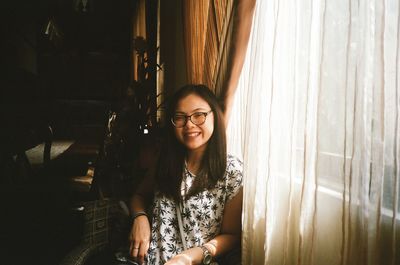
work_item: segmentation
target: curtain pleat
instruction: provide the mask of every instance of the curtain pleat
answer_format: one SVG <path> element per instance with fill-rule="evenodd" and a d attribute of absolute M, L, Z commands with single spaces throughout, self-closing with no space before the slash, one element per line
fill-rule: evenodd
<path fill-rule="evenodd" d="M 233 2 L 234 0 L 221 1 L 219 0 L 191 0 L 187 1 L 183 1 L 183 11 L 185 50 L 187 66 L 187 77 L 189 83 L 198 83 L 205 84 L 217 92 L 216 80 L 219 74 L 223 73 L 224 68 L 226 63 L 222 63 L 222 59 L 224 55 L 230 35 L 227 33 L 231 27 L 231 17 Z"/>
<path fill-rule="evenodd" d="M 399 54 L 400 42 L 400 4 L 397 2 L 397 30 L 396 34 L 397 38 L 396 53 L 395 59 L 396 57 L 395 76 L 396 76 L 395 83 L 395 90 L 394 97 L 396 101 L 395 106 L 395 117 L 394 136 L 395 136 L 393 148 L 393 179 L 394 177 L 393 193 L 392 212 L 396 213 L 392 217 L 392 234 L 391 232 L 392 237 L 391 240 L 392 248 L 391 253 L 398 253 L 399 244 L 399 240 L 400 241 L 398 236 L 400 228 L 398 226 L 398 221 L 400 218 L 400 202 L 396 198 L 400 197 L 399 193 L 400 191 L 400 133 L 399 129 L 400 119 L 400 101 L 399 78 L 400 72 L 399 68 L 400 60 Z M 399 255 L 397 255 L 397 260 L 395 257 L 392 261 L 392 264 L 395 264 L 396 260 L 398 263 L 400 259 Z"/>
<path fill-rule="evenodd" d="M 194 1 L 188 0 L 190 1 L 183 1 L 183 10 L 184 32 L 185 49 L 187 70 L 187 78 L 189 83 L 203 83 L 204 77 L 203 78 L 204 58 L 204 48 L 206 37 L 206 30 L 208 18 L 209 4 L 209 0 L 202 0 Z"/>
<path fill-rule="evenodd" d="M 224 5 L 217 9 L 219 15 L 219 21 L 218 32 L 219 40 L 217 49 L 216 60 L 212 78 L 212 83 L 217 95 L 221 95 L 226 85 L 226 77 L 229 59 L 229 52 L 231 48 L 233 26 L 233 21 L 234 11 L 236 7 L 234 4 L 234 0 L 229 0 L 227 1 L 213 1 L 216 2 L 224 2 Z"/>
<path fill-rule="evenodd" d="M 399 87 L 400 3 L 396 0 L 368 0 L 364 1 L 348 0 L 327 1 L 295 0 L 257 1 L 249 47 L 236 94 L 228 130 L 229 152 L 241 157 L 244 162 L 244 192 L 242 252 L 243 256 L 242 264 L 333 264 L 400 264 L 399 242 L 400 238 L 400 201 L 399 145 L 400 102 Z"/>

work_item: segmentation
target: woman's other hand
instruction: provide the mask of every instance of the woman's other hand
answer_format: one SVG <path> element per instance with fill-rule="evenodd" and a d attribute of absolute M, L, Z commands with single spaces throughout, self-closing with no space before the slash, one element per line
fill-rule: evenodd
<path fill-rule="evenodd" d="M 151 233 L 150 224 L 147 216 L 143 215 L 136 218 L 133 223 L 129 238 L 130 242 L 130 255 L 140 264 L 144 264 L 144 258 L 149 248 Z"/>
<path fill-rule="evenodd" d="M 201 262 L 203 255 L 203 250 L 199 247 L 195 247 L 184 251 L 173 257 L 164 265 L 186 265 L 201 264 Z"/>
<path fill-rule="evenodd" d="M 192 259 L 188 255 L 181 253 L 183 254 L 179 254 L 170 259 L 165 265 L 192 265 Z"/>

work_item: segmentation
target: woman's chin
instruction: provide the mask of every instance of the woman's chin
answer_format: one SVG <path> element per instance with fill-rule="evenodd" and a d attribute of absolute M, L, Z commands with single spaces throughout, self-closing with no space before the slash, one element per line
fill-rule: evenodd
<path fill-rule="evenodd" d="M 201 143 L 185 143 L 185 146 L 189 152 L 199 152 L 204 151 L 205 147 L 205 144 Z"/>

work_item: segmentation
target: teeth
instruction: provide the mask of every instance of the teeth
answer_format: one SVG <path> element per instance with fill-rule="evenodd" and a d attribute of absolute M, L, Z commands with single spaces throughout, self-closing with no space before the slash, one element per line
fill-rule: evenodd
<path fill-rule="evenodd" d="M 188 133 L 187 136 L 192 137 L 199 135 L 201 133 L 195 132 L 193 133 Z"/>

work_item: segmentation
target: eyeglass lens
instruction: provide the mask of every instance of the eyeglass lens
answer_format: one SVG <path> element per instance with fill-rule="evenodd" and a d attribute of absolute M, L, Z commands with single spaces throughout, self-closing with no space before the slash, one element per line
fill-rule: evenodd
<path fill-rule="evenodd" d="M 193 114 L 188 116 L 184 115 L 174 115 L 172 121 L 175 126 L 179 128 L 180 127 L 184 127 L 189 119 L 193 124 L 198 125 L 200 125 L 204 123 L 206 119 L 206 117 L 208 113 L 199 112 L 197 113 L 193 113 Z"/>

